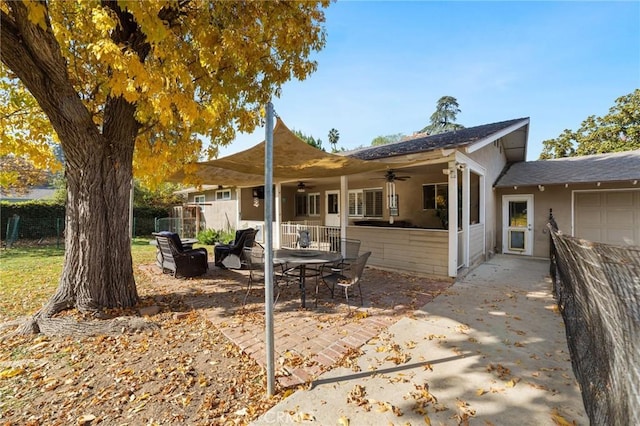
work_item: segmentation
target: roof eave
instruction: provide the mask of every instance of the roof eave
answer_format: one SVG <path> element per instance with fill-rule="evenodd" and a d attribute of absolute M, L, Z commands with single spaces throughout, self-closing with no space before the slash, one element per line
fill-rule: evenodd
<path fill-rule="evenodd" d="M 528 134 L 530 120 L 529 118 L 525 118 L 515 123 L 482 139 L 472 143 L 465 147 L 465 153 L 472 153 L 479 150 L 501 138 L 510 134 L 524 127 L 524 134 L 522 140 L 522 144 L 513 148 L 505 148 L 505 150 L 516 151 L 506 157 L 516 160 L 509 160 L 512 161 L 525 161 L 527 148 Z"/>

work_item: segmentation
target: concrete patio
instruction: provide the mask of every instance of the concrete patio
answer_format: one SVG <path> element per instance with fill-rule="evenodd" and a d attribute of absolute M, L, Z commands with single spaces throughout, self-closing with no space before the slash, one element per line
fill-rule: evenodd
<path fill-rule="evenodd" d="M 299 390 L 266 413 L 255 424 L 278 424 L 308 421 L 325 424 L 378 425 L 382 424 L 439 425 L 468 424 L 501 425 L 551 425 L 588 424 L 580 392 L 571 367 L 563 323 L 550 292 L 551 284 L 548 276 L 549 261 L 503 255 L 499 255 L 475 269 L 422 308 L 401 318 L 362 347 L 362 354 L 349 365 L 336 368 L 322 375 L 307 389 Z"/>

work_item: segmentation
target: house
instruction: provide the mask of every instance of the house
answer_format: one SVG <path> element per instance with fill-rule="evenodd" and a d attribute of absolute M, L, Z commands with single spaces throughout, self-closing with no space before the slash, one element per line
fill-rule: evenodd
<path fill-rule="evenodd" d="M 44 187 L 33 187 L 28 191 L 24 193 L 13 193 L 1 194 L 0 200 L 14 203 L 32 201 L 40 200 L 43 201 L 52 200 L 56 192 L 55 188 L 42 186 Z"/>
<path fill-rule="evenodd" d="M 551 207 L 562 230 L 569 229 L 562 223 L 573 223 L 574 208 L 585 208 L 595 201 L 589 196 L 594 188 L 610 189 L 618 194 L 628 190 L 637 207 L 637 182 L 640 178 L 639 157 L 612 157 L 620 171 L 611 182 L 593 167 L 589 182 L 563 180 L 560 184 L 544 180 L 545 172 L 533 173 L 525 167 L 544 168 L 537 162 L 525 163 L 530 118 L 520 118 L 433 135 L 419 134 L 402 141 L 335 155 L 319 151 L 302 142 L 278 119 L 273 135 L 274 229 L 274 247 L 295 244 L 296 229 L 304 227 L 310 230 L 318 248 L 331 248 L 336 238 L 353 238 L 361 241 L 361 250 L 372 251 L 369 264 L 381 268 L 442 278 L 452 278 L 499 252 L 544 257 L 548 256 L 548 235 L 545 224 Z M 190 175 L 178 174 L 172 179 L 202 184 L 221 184 L 236 188 L 238 227 L 254 226 L 261 230 L 264 214 L 264 142 L 248 150 L 220 159 L 197 164 L 196 171 Z M 585 233 L 590 225 L 583 225 L 584 220 L 593 225 L 595 219 L 578 213 L 576 229 Z M 577 194 L 575 203 L 563 204 L 568 194 Z M 532 178 L 519 184 L 512 184 L 514 176 Z M 615 197 L 607 193 L 603 202 L 610 204 Z M 638 244 L 636 236 L 626 238 Z M 633 214 L 637 221 L 638 207 Z"/>
<path fill-rule="evenodd" d="M 503 230 L 498 236 L 498 245 L 504 253 L 511 253 L 547 257 L 549 253 L 549 236 L 545 225 L 551 211 L 561 231 L 570 235 L 592 241 L 620 245 L 640 245 L 640 150 L 539 161 L 513 163 L 496 182 L 494 186 L 499 205 L 496 227 Z"/>
<path fill-rule="evenodd" d="M 182 219 L 192 219 L 196 221 L 198 230 L 210 229 L 219 230 L 238 229 L 239 207 L 239 192 L 238 188 L 219 185 L 202 185 L 198 187 L 190 187 L 175 192 L 175 193 L 186 197 L 185 203 L 179 206 L 173 206 L 172 217 Z"/>

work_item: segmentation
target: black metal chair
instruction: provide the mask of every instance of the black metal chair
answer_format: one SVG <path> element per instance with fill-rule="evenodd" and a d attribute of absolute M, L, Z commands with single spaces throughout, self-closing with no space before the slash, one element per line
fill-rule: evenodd
<path fill-rule="evenodd" d="M 362 275 L 371 252 L 369 251 L 358 256 L 355 261 L 351 262 L 350 267 L 342 271 L 334 271 L 329 275 L 321 277 L 324 282 L 331 290 L 333 296 L 336 285 L 344 288 L 345 296 L 350 313 L 349 294 L 348 295 L 349 289 L 355 285 L 357 285 L 360 294 L 361 306 L 363 305 L 363 300 L 361 286 Z M 319 286 L 319 282 L 316 285 L 316 306 L 317 304 Z"/>
<path fill-rule="evenodd" d="M 343 255 L 342 260 L 330 266 L 332 273 L 344 273 L 344 270 L 351 268 L 351 263 L 355 261 L 358 257 L 361 244 L 361 241 L 356 239 L 340 239 L 340 245 L 336 251 L 340 251 Z"/>
<path fill-rule="evenodd" d="M 174 277 L 192 277 L 202 275 L 206 273 L 208 269 L 208 253 L 205 248 L 185 249 L 182 244 L 178 234 L 170 232 L 163 232 L 159 233 L 153 233 L 156 239 L 159 251 L 158 262 L 163 272 L 171 271 Z"/>
<path fill-rule="evenodd" d="M 219 244 L 214 247 L 214 251 L 215 265 L 222 268 L 235 269 L 240 269 L 242 265 L 243 250 L 247 247 L 252 247 L 255 241 L 256 229 L 248 228 L 237 231 L 234 241 L 227 244 Z"/>
<path fill-rule="evenodd" d="M 242 303 L 244 306 L 252 288 L 260 286 L 264 289 L 265 281 L 265 260 L 264 247 L 256 242 L 253 247 L 245 247 L 243 253 L 243 262 L 249 270 L 249 278 L 247 284 L 247 290 Z M 277 293 L 274 300 L 274 306 L 277 302 L 282 287 L 291 283 L 297 282 L 297 278 L 291 277 L 285 273 L 285 265 L 281 264 L 274 264 L 273 270 L 274 276 L 273 282 L 275 287 L 277 287 Z"/>

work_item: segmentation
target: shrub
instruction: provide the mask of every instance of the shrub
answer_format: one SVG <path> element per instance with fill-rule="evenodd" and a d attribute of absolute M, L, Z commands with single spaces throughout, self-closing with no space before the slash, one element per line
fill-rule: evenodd
<path fill-rule="evenodd" d="M 202 244 L 207 245 L 212 245 L 220 241 L 219 236 L 219 232 L 213 229 L 207 229 L 202 231 L 198 232 L 197 237 L 198 241 Z"/>
<path fill-rule="evenodd" d="M 222 230 L 218 231 L 219 235 L 219 239 L 218 241 L 225 243 L 232 242 L 235 238 L 235 230 L 231 229 L 227 230 Z"/>
<path fill-rule="evenodd" d="M 228 243 L 234 240 L 235 236 L 235 230 L 221 230 L 208 229 L 198 232 L 197 236 L 198 241 L 202 244 L 209 245 L 213 245 L 216 243 Z"/>

